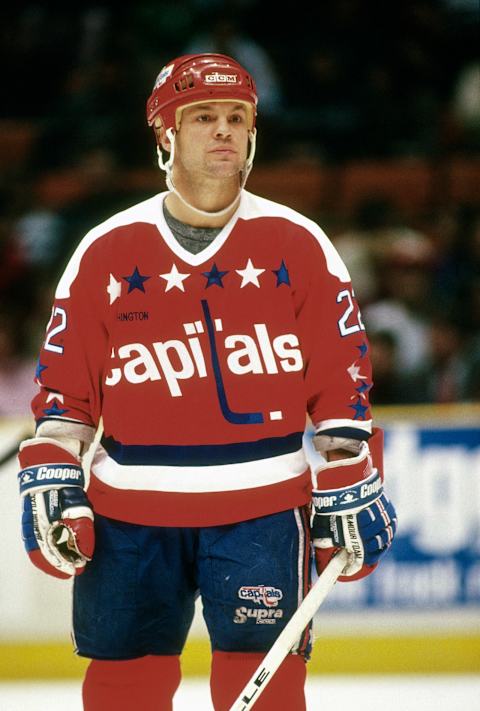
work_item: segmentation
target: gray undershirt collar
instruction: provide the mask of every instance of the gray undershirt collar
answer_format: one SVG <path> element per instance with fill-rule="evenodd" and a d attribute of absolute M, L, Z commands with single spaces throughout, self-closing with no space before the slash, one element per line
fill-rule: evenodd
<path fill-rule="evenodd" d="M 180 221 L 173 217 L 163 201 L 163 212 L 166 222 L 175 238 L 183 248 L 193 254 L 197 254 L 210 245 L 223 228 L 219 227 L 212 228 L 200 227 L 195 227 Z"/>

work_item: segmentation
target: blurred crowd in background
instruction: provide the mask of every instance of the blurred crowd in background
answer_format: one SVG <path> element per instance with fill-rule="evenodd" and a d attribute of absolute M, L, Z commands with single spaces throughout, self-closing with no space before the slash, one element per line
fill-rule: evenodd
<path fill-rule="evenodd" d="M 298 162 L 340 170 L 351 161 L 417 159 L 432 167 L 461 157 L 464 161 L 480 160 L 480 63 L 478 53 L 478 6 L 476 0 L 407 0 L 396 4 L 379 0 L 326 0 L 296 7 L 260 0 L 165 0 L 117 3 L 81 2 L 66 10 L 55 3 L 18 3 L 1 11 L 0 44 L 3 101 L 0 128 L 0 415 L 28 414 L 37 354 L 50 313 L 54 287 L 71 253 L 85 232 L 113 213 L 164 189 L 162 174 L 154 172 L 156 156 L 152 133 L 145 123 L 145 101 L 162 66 L 172 58 L 189 52 L 216 51 L 236 57 L 256 78 L 259 97 L 257 167 Z M 480 197 L 442 202 L 441 196 L 416 211 L 403 211 L 385 195 L 375 191 L 340 209 L 321 201 L 307 212 L 325 229 L 349 267 L 370 340 L 375 379 L 371 395 L 374 404 L 471 402 L 480 400 Z M 146 170 L 156 177 L 149 183 L 135 178 Z"/>

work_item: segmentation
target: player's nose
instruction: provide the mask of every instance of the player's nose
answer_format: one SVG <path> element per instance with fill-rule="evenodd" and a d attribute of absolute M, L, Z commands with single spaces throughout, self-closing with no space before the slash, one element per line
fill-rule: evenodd
<path fill-rule="evenodd" d="M 226 117 L 219 117 L 216 123 L 215 128 L 215 136 L 220 138 L 221 137 L 231 136 L 231 132 L 230 125 Z"/>

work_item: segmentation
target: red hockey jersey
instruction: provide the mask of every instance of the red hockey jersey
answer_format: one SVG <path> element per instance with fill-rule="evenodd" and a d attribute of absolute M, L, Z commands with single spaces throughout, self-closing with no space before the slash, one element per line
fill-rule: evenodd
<path fill-rule="evenodd" d="M 303 505 L 310 500 L 311 477 L 302 444 L 307 412 L 318 431 L 367 439 L 372 428 L 367 394 L 372 383 L 367 339 L 345 266 L 329 240 L 315 223 L 286 207 L 243 191 L 238 210 L 210 245 L 195 256 L 183 248 L 173 236 L 163 216 L 162 202 L 168 193 L 161 193 L 116 215 L 90 231 L 80 243 L 59 282 L 36 373 L 40 389 L 32 404 L 37 423 L 52 419 L 97 426 L 102 417 L 104 433 L 92 464 L 88 494 L 95 510 L 112 518 L 149 525 L 184 526 L 217 525 L 252 518 Z"/>

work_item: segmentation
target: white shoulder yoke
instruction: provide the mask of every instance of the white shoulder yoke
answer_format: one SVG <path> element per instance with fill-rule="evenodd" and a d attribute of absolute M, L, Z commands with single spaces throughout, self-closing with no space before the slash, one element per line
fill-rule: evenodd
<path fill-rule="evenodd" d="M 318 242 L 325 256 L 328 270 L 334 276 L 343 282 L 350 282 L 350 276 L 348 270 L 334 246 L 323 230 L 312 220 L 289 207 L 255 195 L 244 190 L 238 216 L 245 220 L 261 217 L 278 217 L 283 218 L 306 229 Z"/>
<path fill-rule="evenodd" d="M 114 215 L 88 232 L 78 245 L 69 262 L 57 286 L 55 298 L 60 299 L 68 298 L 70 295 L 70 290 L 71 286 L 78 274 L 82 258 L 92 244 L 112 230 L 123 226 L 137 222 L 141 222 L 151 224 L 157 224 L 159 211 L 161 211 L 161 198 L 162 194 L 158 194 Z"/>

